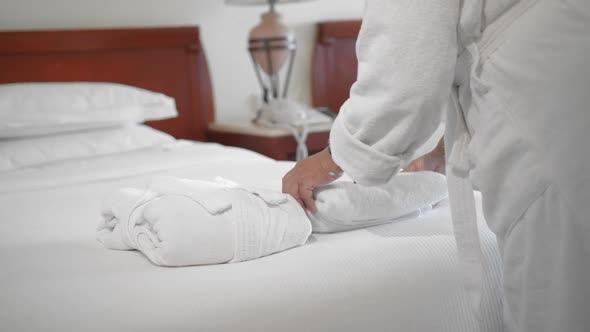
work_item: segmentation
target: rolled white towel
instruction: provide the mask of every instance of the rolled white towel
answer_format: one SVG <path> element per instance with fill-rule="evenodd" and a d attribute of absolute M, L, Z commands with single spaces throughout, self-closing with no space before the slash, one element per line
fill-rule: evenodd
<path fill-rule="evenodd" d="M 389 183 L 383 185 L 368 187 L 345 181 L 337 182 L 318 188 L 314 193 L 316 202 L 317 210 L 316 214 L 307 212 L 312 224 L 313 232 L 324 233 L 343 231 L 372 226 L 395 221 L 402 217 L 419 216 L 421 210 L 428 209 L 448 196 L 445 176 L 432 172 L 413 172 L 411 173 L 401 173 L 393 177 Z"/>
<path fill-rule="evenodd" d="M 103 218 L 98 227 L 97 238 L 107 248 L 121 250 L 139 250 L 156 265 L 174 266 L 201 265 L 243 261 L 258 258 L 304 244 L 311 232 L 311 226 L 305 212 L 291 196 L 266 190 L 242 187 L 227 181 L 210 182 L 166 177 L 160 177 L 153 180 L 146 190 L 123 188 L 108 196 L 104 203 Z"/>

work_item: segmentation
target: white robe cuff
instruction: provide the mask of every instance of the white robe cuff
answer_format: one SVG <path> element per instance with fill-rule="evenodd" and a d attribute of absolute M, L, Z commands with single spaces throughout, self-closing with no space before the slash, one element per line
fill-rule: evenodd
<path fill-rule="evenodd" d="M 330 133 L 330 143 L 332 158 L 337 165 L 348 175 L 355 181 L 360 184 L 370 186 L 382 184 L 388 182 L 394 175 L 398 173 L 401 167 L 407 163 L 405 156 L 391 156 L 377 150 L 363 143 L 354 137 L 346 127 L 343 116 L 340 116 L 336 118 Z"/>

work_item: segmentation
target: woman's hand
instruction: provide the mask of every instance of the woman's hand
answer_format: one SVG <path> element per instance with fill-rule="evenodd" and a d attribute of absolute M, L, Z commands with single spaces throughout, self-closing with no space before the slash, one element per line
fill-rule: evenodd
<path fill-rule="evenodd" d="M 317 212 L 313 196 L 313 190 L 318 187 L 329 183 L 338 178 L 342 174 L 342 170 L 333 160 L 327 148 L 320 152 L 305 159 L 298 162 L 293 169 L 284 176 L 282 182 L 282 191 L 293 196 L 303 207 L 308 209 L 313 213 Z"/>
<path fill-rule="evenodd" d="M 411 162 L 404 170 L 404 172 L 431 171 L 437 172 L 445 175 L 445 165 L 446 167 L 445 159 L 444 142 L 444 138 L 439 142 L 434 150 L 427 154 Z"/>

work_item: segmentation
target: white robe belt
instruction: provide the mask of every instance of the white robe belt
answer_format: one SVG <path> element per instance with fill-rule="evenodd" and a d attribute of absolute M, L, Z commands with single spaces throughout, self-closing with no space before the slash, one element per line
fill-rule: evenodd
<path fill-rule="evenodd" d="M 524 0 L 517 3 L 483 31 L 481 38 L 475 37 L 467 46 L 459 58 L 457 64 L 456 81 L 458 85 L 458 91 L 452 91 L 445 137 L 445 141 L 447 156 L 447 177 L 454 230 L 460 260 L 463 266 L 466 289 L 471 296 L 477 318 L 481 315 L 481 302 L 483 282 L 483 260 L 477 223 L 473 190 L 469 177 L 472 166 L 467 153 L 471 138 L 470 133 L 478 122 L 479 112 L 487 111 L 480 106 L 480 97 L 489 92 L 489 88 L 479 79 L 479 68 L 481 64 L 501 43 L 503 33 L 514 21 L 535 4 L 538 0 Z M 474 14 L 481 12 L 481 8 L 472 8 L 474 12 L 464 17 L 479 17 Z"/>

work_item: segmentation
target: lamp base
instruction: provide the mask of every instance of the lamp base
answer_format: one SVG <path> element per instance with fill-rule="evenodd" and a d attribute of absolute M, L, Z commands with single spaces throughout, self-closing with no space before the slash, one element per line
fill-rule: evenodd
<path fill-rule="evenodd" d="M 261 15 L 261 22 L 250 31 L 249 38 L 250 49 L 255 62 L 260 66 L 267 75 L 271 76 L 277 73 L 283 66 L 289 55 L 289 49 L 288 44 L 294 41 L 294 35 L 289 31 L 288 27 L 281 22 L 281 16 L 279 13 L 270 11 Z"/>
<path fill-rule="evenodd" d="M 274 126 L 279 124 L 282 125 L 301 126 L 305 124 L 308 117 L 309 109 L 306 107 L 298 103 L 284 99 L 275 99 L 268 102 L 269 103 L 264 103 L 258 111 L 256 117 L 253 122 L 260 125 Z"/>
<path fill-rule="evenodd" d="M 296 127 L 299 127 L 307 125 L 323 125 L 333 123 L 334 116 L 293 101 L 285 99 L 276 99 L 262 105 L 257 112 L 256 117 L 251 121 L 259 126 L 274 127 L 278 125 L 288 125 Z"/>
<path fill-rule="evenodd" d="M 270 98 L 282 98 L 286 97 L 296 49 L 296 44 L 294 34 L 281 22 L 279 13 L 272 11 L 262 15 L 262 21 L 250 31 L 249 38 L 249 50 L 254 66 L 258 81 L 263 91 L 263 97 L 266 103 Z M 287 73 L 283 83 L 281 84 L 279 73 L 286 63 L 288 63 Z M 283 85 L 282 92 L 280 86 Z"/>

